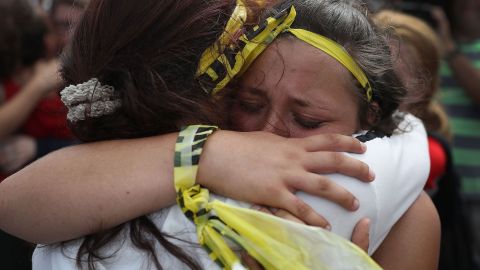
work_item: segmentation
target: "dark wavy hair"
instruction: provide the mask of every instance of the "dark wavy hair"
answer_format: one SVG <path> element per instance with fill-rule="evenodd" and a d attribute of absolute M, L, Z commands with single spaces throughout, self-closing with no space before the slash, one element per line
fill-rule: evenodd
<path fill-rule="evenodd" d="M 75 31 L 70 45 L 63 54 L 61 73 L 67 84 L 79 84 L 97 77 L 101 83 L 114 87 L 123 105 L 113 114 L 98 118 L 91 118 L 69 124 L 75 135 L 84 142 L 143 137 L 176 131 L 184 121 L 193 121 L 207 124 L 212 123 L 221 123 L 221 113 L 215 110 L 215 105 L 210 96 L 203 91 L 195 77 L 197 66 L 203 51 L 218 39 L 235 5 L 235 1 L 201 0 L 143 0 L 139 1 L 125 0 L 92 0 L 87 8 Z M 200 269 L 198 263 L 181 249 L 170 242 L 169 237 L 161 232 L 147 216 L 143 216 L 109 230 L 86 236 L 77 254 L 77 263 L 80 267 L 86 263 L 89 269 L 95 269 L 94 261 L 105 259 L 109 256 L 101 253 L 101 249 L 121 234 L 124 228 L 129 227 L 132 243 L 154 261 L 156 268 L 163 269 L 156 255 L 152 238 L 191 269 Z"/>
<path fill-rule="evenodd" d="M 2 0 L 0 3 L 0 36 L 0 78 L 4 79 L 12 75 L 15 70 L 20 67 L 30 66 L 45 55 L 45 46 L 43 38 L 47 32 L 47 26 L 40 16 L 36 13 L 32 6 L 25 0 Z"/>

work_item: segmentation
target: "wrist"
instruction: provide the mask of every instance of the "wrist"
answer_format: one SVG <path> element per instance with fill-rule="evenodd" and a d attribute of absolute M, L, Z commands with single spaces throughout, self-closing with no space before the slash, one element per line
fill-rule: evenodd
<path fill-rule="evenodd" d="M 37 100 L 41 100 L 47 93 L 47 91 L 41 86 L 34 82 L 31 81 L 26 84 L 25 85 L 23 91 L 27 93 L 28 93 L 29 97 L 30 97 Z"/>
<path fill-rule="evenodd" d="M 175 188 L 177 192 L 189 189 L 197 185 L 198 174 L 198 170 L 205 143 L 211 134 L 218 130 L 218 127 L 205 125 L 193 125 L 182 128 L 180 132 L 175 146 L 174 169 L 174 178 Z"/>
<path fill-rule="evenodd" d="M 219 172 L 217 164 L 219 155 L 215 152 L 219 149 L 226 149 L 221 145 L 223 145 L 225 136 L 228 131 L 219 130 L 214 133 L 210 135 L 203 148 L 203 152 L 199 162 L 197 177 L 196 181 L 199 185 L 207 187 L 213 191 L 215 186 L 214 182 L 216 178 L 215 175 L 218 175 Z"/>

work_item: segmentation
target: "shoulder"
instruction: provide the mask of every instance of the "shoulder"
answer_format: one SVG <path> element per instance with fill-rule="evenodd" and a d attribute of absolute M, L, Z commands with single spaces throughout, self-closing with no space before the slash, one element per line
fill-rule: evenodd
<path fill-rule="evenodd" d="M 423 192 L 411 207 L 393 228 L 386 240 L 372 257 L 385 269 L 437 269 L 440 245 L 440 221 L 435 207 L 429 197 Z M 410 259 L 398 261 L 398 254 Z"/>

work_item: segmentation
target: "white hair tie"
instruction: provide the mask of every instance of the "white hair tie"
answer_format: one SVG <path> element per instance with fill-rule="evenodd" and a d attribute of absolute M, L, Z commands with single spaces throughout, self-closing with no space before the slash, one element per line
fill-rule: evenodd
<path fill-rule="evenodd" d="M 114 113 L 117 109 L 121 107 L 121 98 L 116 97 L 114 88 L 111 86 L 101 84 L 97 78 L 93 78 L 84 83 L 76 85 L 70 85 L 61 91 L 61 99 L 68 109 L 67 119 L 71 122 L 75 122 L 84 120 L 88 117 L 96 118 Z"/>

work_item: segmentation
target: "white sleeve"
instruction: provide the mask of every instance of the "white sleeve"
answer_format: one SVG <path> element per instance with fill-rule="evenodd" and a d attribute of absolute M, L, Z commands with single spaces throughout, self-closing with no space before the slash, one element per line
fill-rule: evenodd
<path fill-rule="evenodd" d="M 377 176 L 373 183 L 364 183 L 352 178 L 341 175 L 333 174 L 327 176 L 354 194 L 360 200 L 360 209 L 354 212 L 350 212 L 333 203 L 318 197 L 299 192 L 298 195 L 314 208 L 317 212 L 323 215 L 332 224 L 332 231 L 346 238 L 350 239 L 354 227 L 361 218 L 368 217 L 371 221 L 369 254 L 373 253 L 384 239 L 392 227 L 413 203 L 421 192 L 427 179 L 430 167 L 426 132 L 421 121 L 408 114 L 401 126 L 402 132 L 387 138 L 377 138 L 367 142 L 367 152 L 362 155 L 350 155 L 367 163 Z"/>

